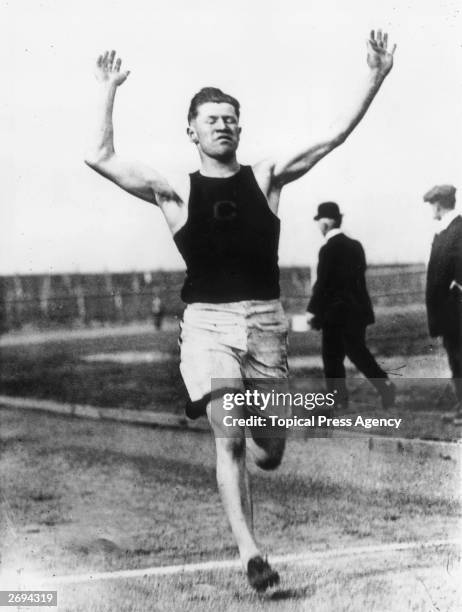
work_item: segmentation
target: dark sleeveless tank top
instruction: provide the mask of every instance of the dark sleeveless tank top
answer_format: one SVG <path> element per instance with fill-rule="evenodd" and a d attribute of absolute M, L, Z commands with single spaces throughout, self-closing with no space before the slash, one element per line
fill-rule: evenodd
<path fill-rule="evenodd" d="M 190 175 L 191 188 L 188 206 L 188 218 L 186 223 L 174 236 L 174 240 L 187 266 L 186 276 L 181 296 L 186 303 L 200 302 L 221 303 L 249 300 L 265 300 L 278 298 L 280 294 L 279 283 L 278 252 L 280 221 L 270 210 L 265 196 L 260 189 L 250 166 L 242 166 L 234 176 L 225 178 L 205 177 L 198 171 Z"/>

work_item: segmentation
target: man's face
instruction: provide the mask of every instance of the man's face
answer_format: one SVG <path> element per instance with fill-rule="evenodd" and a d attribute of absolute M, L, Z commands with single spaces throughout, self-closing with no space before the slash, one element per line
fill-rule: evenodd
<path fill-rule="evenodd" d="M 189 136 L 191 141 L 196 144 L 201 152 L 210 157 L 221 160 L 226 160 L 233 157 L 238 147 L 241 129 L 238 123 L 238 118 L 234 108 L 231 104 L 225 103 L 220 103 L 208 102 L 199 106 L 197 117 L 192 120 L 187 130 Z"/>
<path fill-rule="evenodd" d="M 334 224 L 334 220 L 326 217 L 321 217 L 321 218 L 317 220 L 318 226 L 323 236 L 325 236 L 329 230 L 333 228 Z"/>
<path fill-rule="evenodd" d="M 439 201 L 435 199 L 435 201 L 429 203 L 432 211 L 432 215 L 434 220 L 441 220 L 442 216 L 441 211 L 441 206 Z"/>

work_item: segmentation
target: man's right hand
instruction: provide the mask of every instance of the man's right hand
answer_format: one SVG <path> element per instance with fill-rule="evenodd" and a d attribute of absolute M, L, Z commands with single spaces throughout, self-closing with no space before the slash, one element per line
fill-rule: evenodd
<path fill-rule="evenodd" d="M 95 74 L 98 81 L 104 83 L 116 85 L 116 87 L 122 84 L 127 78 L 131 71 L 120 72 L 122 62 L 121 58 L 116 58 L 116 51 L 112 50 L 111 52 L 107 51 L 102 55 L 99 56 L 97 61 Z"/>

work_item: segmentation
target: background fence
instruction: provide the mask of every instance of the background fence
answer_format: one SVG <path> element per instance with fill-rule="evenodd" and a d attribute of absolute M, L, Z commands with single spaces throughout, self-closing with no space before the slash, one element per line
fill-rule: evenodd
<path fill-rule="evenodd" d="M 185 273 L 178 271 L 150 271 L 152 272 L 0 276 L 0 330 L 5 331 L 31 327 L 39 328 L 84 326 L 125 323 L 149 320 L 152 316 L 152 303 L 155 296 L 160 297 L 167 316 L 181 315 L 184 305 L 180 299 L 180 292 Z M 417 303 L 423 302 L 425 280 L 425 266 L 421 264 L 373 265 L 368 269 L 368 286 L 374 305 L 391 305 Z M 281 288 L 282 300 L 287 311 L 291 313 L 304 312 L 311 289 L 311 273 L 308 267 L 281 268 Z"/>

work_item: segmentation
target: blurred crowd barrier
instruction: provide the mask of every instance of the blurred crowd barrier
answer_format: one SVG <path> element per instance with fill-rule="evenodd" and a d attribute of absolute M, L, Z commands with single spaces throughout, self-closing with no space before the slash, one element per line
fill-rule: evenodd
<path fill-rule="evenodd" d="M 25 328 L 78 327 L 120 324 L 151 320 L 153 300 L 156 296 L 161 299 L 165 316 L 180 316 L 184 308 L 179 295 L 185 275 L 180 271 L 151 271 L 126 273 L 14 275 L 0 277 L 0 333 Z M 425 279 L 425 266 L 421 264 L 371 265 L 368 271 L 368 286 L 374 304 L 390 306 L 404 304 L 414 304 L 423 302 Z M 288 267 L 281 269 L 281 293 L 284 306 L 289 313 L 303 313 L 311 290 L 312 273 L 309 267 Z"/>

